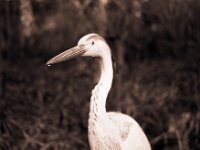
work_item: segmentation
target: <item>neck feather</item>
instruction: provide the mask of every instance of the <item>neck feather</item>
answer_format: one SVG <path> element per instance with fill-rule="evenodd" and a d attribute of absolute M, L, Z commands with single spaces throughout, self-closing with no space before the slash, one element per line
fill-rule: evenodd
<path fill-rule="evenodd" d="M 101 117 L 105 115 L 106 115 L 106 100 L 112 84 L 113 76 L 113 72 L 111 56 L 110 49 L 109 52 L 101 57 L 100 56 L 99 63 L 101 71 L 101 74 L 100 79 L 98 83 L 95 87 L 92 92 L 90 108 L 90 116 L 94 115 L 96 117 Z"/>
<path fill-rule="evenodd" d="M 99 62 L 101 71 L 100 81 L 99 79 L 98 85 L 102 85 L 104 89 L 104 91 L 106 94 L 107 95 L 111 87 L 113 78 L 113 69 L 112 65 L 111 54 L 107 54 L 109 55 L 105 55 L 104 57 L 100 58 Z"/>

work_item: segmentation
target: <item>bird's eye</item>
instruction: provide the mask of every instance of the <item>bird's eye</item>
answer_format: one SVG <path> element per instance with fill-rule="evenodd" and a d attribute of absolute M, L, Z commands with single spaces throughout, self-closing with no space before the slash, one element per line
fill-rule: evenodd
<path fill-rule="evenodd" d="M 92 45 L 94 45 L 94 41 L 92 41 Z"/>

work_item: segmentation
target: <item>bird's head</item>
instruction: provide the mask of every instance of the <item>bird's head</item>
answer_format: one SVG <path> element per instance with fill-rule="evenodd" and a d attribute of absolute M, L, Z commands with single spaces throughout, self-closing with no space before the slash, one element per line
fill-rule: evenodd
<path fill-rule="evenodd" d="M 97 34 L 92 33 L 84 36 L 79 40 L 77 45 L 59 54 L 51 59 L 47 62 L 47 65 L 49 65 L 57 63 L 68 60 L 74 58 L 78 56 L 85 56 L 98 57 L 102 57 L 105 55 L 110 55 L 110 49 L 106 42 L 102 37 Z"/>

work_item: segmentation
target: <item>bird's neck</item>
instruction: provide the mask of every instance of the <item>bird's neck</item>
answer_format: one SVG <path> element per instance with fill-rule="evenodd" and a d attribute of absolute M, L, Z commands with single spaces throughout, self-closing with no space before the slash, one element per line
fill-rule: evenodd
<path fill-rule="evenodd" d="M 99 63 L 101 71 L 101 74 L 100 79 L 98 83 L 93 90 L 92 93 L 90 105 L 90 118 L 92 118 L 94 117 L 98 119 L 100 117 L 105 117 L 106 113 L 106 100 L 112 84 L 113 76 L 113 70 L 112 65 L 111 54 L 109 53 L 105 55 L 102 55 L 104 56 L 99 58 Z"/>
<path fill-rule="evenodd" d="M 103 57 L 99 59 L 99 63 L 101 71 L 101 74 L 100 79 L 97 85 L 101 85 L 105 93 L 105 94 L 107 98 L 108 93 L 110 90 L 112 84 L 113 76 L 113 69 L 111 55 L 110 53 L 107 55 L 106 55 Z"/>

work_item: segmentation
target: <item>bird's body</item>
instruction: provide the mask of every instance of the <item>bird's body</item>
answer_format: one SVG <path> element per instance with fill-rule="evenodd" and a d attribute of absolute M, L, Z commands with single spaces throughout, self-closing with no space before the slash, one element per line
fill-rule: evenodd
<path fill-rule="evenodd" d="M 139 125 L 135 120 L 127 115 L 121 113 L 111 112 L 106 113 L 106 100 L 112 84 L 113 76 L 113 72 L 111 56 L 111 51 L 105 40 L 100 36 L 96 34 L 89 34 L 80 39 L 77 46 L 66 51 L 56 56 L 46 63 L 49 64 L 57 63 L 64 60 L 70 59 L 79 55 L 84 56 L 89 56 L 98 57 L 101 70 L 101 74 L 100 79 L 98 83 L 92 91 L 92 95 L 90 101 L 90 110 L 88 124 L 88 134 L 90 146 L 91 150 L 150 150 L 151 148 L 148 139 Z"/>

